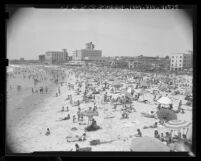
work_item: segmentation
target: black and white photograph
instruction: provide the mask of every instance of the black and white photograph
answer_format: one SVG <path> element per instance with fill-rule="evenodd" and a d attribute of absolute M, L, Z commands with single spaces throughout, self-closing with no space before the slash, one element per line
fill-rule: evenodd
<path fill-rule="evenodd" d="M 48 8 L 20 7 L 7 19 L 6 30 L 6 55 L 9 62 L 6 71 L 6 143 L 12 153 L 27 153 L 53 151 L 72 152 L 82 151 L 91 152 L 187 152 L 193 156 L 192 145 L 193 123 L 193 113 L 194 109 L 193 102 L 193 57 L 194 53 L 193 30 L 193 8 L 187 8 L 159 9 L 141 9 L 133 8 L 129 9 L 113 8 L 106 9 L 74 8 Z M 7 5 L 7 12 L 11 11 Z"/>

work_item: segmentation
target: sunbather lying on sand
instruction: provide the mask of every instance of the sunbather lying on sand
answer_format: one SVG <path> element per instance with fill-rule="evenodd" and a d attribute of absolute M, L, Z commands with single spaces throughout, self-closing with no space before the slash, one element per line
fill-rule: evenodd
<path fill-rule="evenodd" d="M 143 129 L 153 128 L 157 128 L 158 127 L 158 123 L 156 122 L 155 121 L 154 125 L 148 126 L 144 126 Z"/>
<path fill-rule="evenodd" d="M 70 118 L 70 114 L 67 115 L 69 116 L 62 118 L 61 117 L 59 121 L 69 120 Z"/>
<path fill-rule="evenodd" d="M 155 118 L 156 120 L 157 117 L 155 113 L 153 112 L 155 111 L 151 111 L 151 113 L 147 113 L 143 112 L 141 114 L 145 117 L 151 118 Z"/>
<path fill-rule="evenodd" d="M 72 142 L 85 141 L 86 139 L 86 133 L 82 134 L 84 135 L 78 136 L 78 135 L 71 137 L 73 136 L 68 136 L 66 137 L 67 141 L 68 142 Z"/>
<path fill-rule="evenodd" d="M 139 102 L 146 103 L 151 103 L 147 100 L 144 100 L 142 101 Z"/>

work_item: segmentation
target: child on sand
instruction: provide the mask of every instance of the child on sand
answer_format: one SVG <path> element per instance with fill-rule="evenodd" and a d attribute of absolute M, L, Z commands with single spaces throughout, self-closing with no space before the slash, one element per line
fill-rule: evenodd
<path fill-rule="evenodd" d="M 134 136 L 138 137 L 142 137 L 142 133 L 139 128 L 138 130 L 137 128 L 137 134 Z"/>
<path fill-rule="evenodd" d="M 128 118 L 128 114 L 125 109 L 123 113 L 122 112 L 122 117 L 123 119 L 127 119 Z"/>
<path fill-rule="evenodd" d="M 50 131 L 48 127 L 47 130 L 45 134 L 46 136 L 50 135 Z"/>
<path fill-rule="evenodd" d="M 164 140 L 164 136 L 163 133 L 161 133 L 160 139 L 163 143 Z"/>
<path fill-rule="evenodd" d="M 160 139 L 160 136 L 157 129 L 156 131 L 155 129 L 154 133 L 154 137 L 158 139 Z"/>

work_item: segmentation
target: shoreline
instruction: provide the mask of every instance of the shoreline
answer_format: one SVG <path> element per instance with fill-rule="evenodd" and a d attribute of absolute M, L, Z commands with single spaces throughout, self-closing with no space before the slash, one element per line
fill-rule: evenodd
<path fill-rule="evenodd" d="M 49 84 L 48 87 L 48 93 L 46 94 L 41 94 L 37 93 L 33 94 L 31 92 L 31 88 L 26 88 L 18 94 L 17 91 L 14 95 L 13 93 L 14 97 L 12 95 L 12 101 L 7 98 L 6 111 L 6 126 L 8 134 L 6 135 L 9 135 L 12 130 L 20 125 L 21 123 L 26 121 L 29 116 L 31 116 L 32 112 L 43 107 L 43 106 L 46 101 L 46 100 L 51 99 L 51 96 L 54 95 L 55 90 L 56 92 L 57 85 L 51 84 Z"/>

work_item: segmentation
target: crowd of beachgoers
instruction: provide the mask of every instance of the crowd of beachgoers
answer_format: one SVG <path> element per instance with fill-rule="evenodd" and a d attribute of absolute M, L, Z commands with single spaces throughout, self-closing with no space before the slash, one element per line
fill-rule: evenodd
<path fill-rule="evenodd" d="M 19 96 L 25 88 L 29 93 L 30 97 L 46 95 L 50 92 L 49 88 L 54 85 L 55 87 L 45 101 L 29 114 L 30 117 L 24 118 L 22 122 L 12 127 L 15 134 L 10 135 L 12 142 L 12 146 L 15 151 L 22 152 L 26 151 L 30 152 L 37 151 L 59 151 L 141 151 L 191 151 L 192 141 L 192 85 L 192 76 L 169 74 L 147 73 L 137 72 L 133 70 L 99 67 L 76 67 L 33 65 L 21 65 L 10 67 L 7 76 L 7 90 L 8 94 L 13 92 Z M 17 96 L 10 94 L 9 99 Z M 13 104 L 6 108 L 11 108 Z"/>

